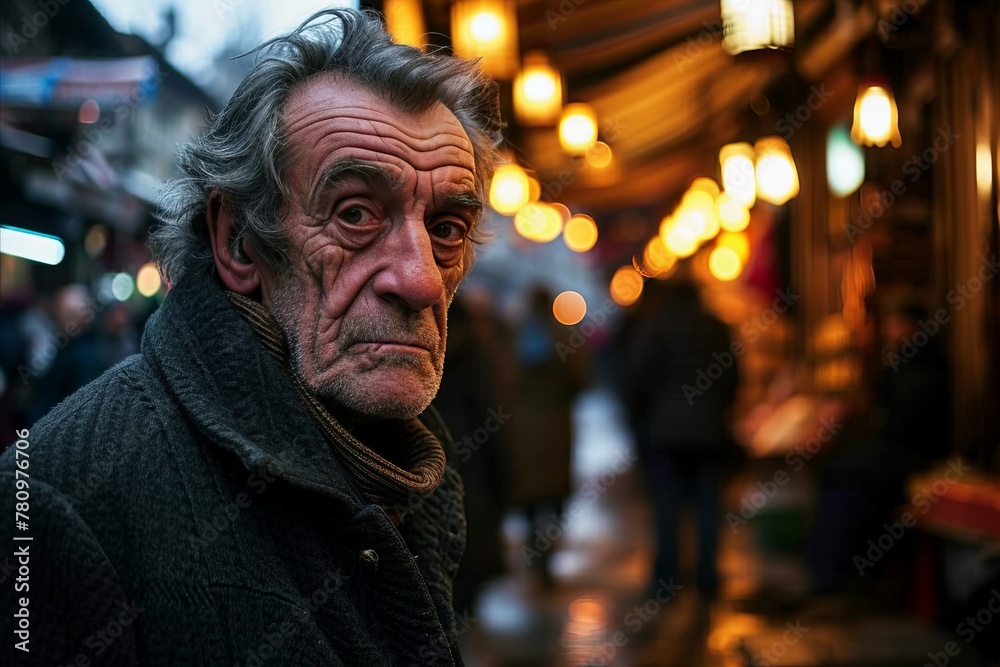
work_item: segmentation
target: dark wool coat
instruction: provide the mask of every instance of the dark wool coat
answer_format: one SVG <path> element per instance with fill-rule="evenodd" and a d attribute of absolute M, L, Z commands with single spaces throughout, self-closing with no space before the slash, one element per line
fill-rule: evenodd
<path fill-rule="evenodd" d="M 466 538 L 459 477 L 450 465 L 442 483 L 428 499 L 411 502 L 412 511 L 397 530 L 380 507 L 367 502 L 355 488 L 285 375 L 211 277 L 190 274 L 180 281 L 148 324 L 140 354 L 129 358 L 62 403 L 29 432 L 27 453 L 30 501 L 28 531 L 14 529 L 16 447 L 0 456 L 0 495 L 5 513 L 0 529 L 4 629 L 0 659 L 3 664 L 242 665 L 461 665 L 456 639 L 469 620 L 456 618 L 451 606 L 451 585 Z M 31 653 L 14 650 L 11 620 L 24 601 L 27 597 Z M 11 551 L 28 546 L 28 589 L 15 591 L 18 563 Z M 432 409 L 421 418 L 439 438 L 448 438 Z M 33 541 L 12 541 L 12 531 Z"/>

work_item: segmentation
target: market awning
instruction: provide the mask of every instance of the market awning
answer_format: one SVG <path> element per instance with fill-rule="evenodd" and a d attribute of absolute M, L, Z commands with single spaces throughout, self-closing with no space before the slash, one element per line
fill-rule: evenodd
<path fill-rule="evenodd" d="M 61 57 L 45 58 L 6 58 L 0 66 L 0 101 L 5 105 L 38 108 L 73 108 L 90 99 L 102 106 L 126 104 L 132 107 L 147 103 L 156 97 L 159 81 L 158 68 L 154 58 L 147 56 L 109 59 L 88 59 Z"/>

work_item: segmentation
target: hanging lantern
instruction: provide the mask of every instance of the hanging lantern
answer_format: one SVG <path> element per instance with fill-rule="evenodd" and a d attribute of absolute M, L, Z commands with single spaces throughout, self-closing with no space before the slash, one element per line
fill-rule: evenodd
<path fill-rule="evenodd" d="M 458 56 L 466 58 L 482 58 L 483 69 L 487 75 L 497 79 L 511 79 L 517 71 L 519 50 L 516 5 L 513 0 L 457 0 L 452 6 L 451 18 L 452 26 L 453 49 Z"/>
<path fill-rule="evenodd" d="M 789 146 L 785 140 L 777 136 L 770 136 L 759 139 L 755 144 L 756 162 L 755 166 L 756 180 L 756 194 L 760 199 L 776 205 L 781 205 L 799 194 L 799 181 L 795 164 Z"/>
<path fill-rule="evenodd" d="M 791 0 L 721 0 L 721 13 L 723 24 L 723 48 L 729 53 L 734 55 L 744 51 L 771 48 L 789 47 L 794 43 L 794 14 Z"/>
<path fill-rule="evenodd" d="M 594 146 L 597 142 L 598 132 L 596 113 L 589 105 L 581 103 L 568 104 L 563 111 L 559 126 L 559 139 L 563 150 L 570 154 L 575 155 L 585 154 L 587 150 Z"/>
<path fill-rule="evenodd" d="M 898 110 L 889 83 L 883 79 L 870 79 L 859 87 L 854 109 L 854 118 L 851 134 L 852 141 L 860 145 L 884 147 L 890 141 L 895 148 L 901 146 L 901 139 L 898 127 Z"/>
<path fill-rule="evenodd" d="M 554 125 L 558 122 L 563 105 L 562 82 L 559 72 L 550 65 L 544 53 L 536 51 L 525 54 L 522 68 L 514 80 L 514 105 L 515 113 L 521 123 L 532 126 Z"/>
<path fill-rule="evenodd" d="M 724 191 L 730 199 L 736 200 L 748 208 L 752 207 L 756 199 L 756 191 L 754 165 L 754 148 L 748 143 L 742 142 L 725 145 L 720 151 L 720 161 Z"/>
<path fill-rule="evenodd" d="M 420 0 L 384 0 L 384 12 L 387 30 L 392 36 L 396 43 L 409 45 L 422 49 L 426 41 L 426 30 L 422 12 Z"/>

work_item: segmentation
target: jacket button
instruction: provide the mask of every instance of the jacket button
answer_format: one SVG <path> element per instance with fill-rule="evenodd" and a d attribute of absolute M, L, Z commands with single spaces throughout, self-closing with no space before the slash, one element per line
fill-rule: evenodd
<path fill-rule="evenodd" d="M 360 552 L 359 559 L 363 567 L 368 570 L 374 572 L 378 570 L 379 558 L 377 552 L 372 549 L 365 549 Z"/>

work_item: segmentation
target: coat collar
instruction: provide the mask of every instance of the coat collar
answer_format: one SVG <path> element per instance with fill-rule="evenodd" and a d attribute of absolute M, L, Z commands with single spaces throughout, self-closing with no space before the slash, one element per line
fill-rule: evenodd
<path fill-rule="evenodd" d="M 189 272 L 170 290 L 162 306 L 149 321 L 143 337 L 142 349 L 181 407 L 206 440 L 236 456 L 248 472 L 265 470 L 293 485 L 332 496 L 356 512 L 366 503 L 326 442 L 318 426 L 301 404 L 291 380 L 266 350 L 227 297 L 217 279 L 205 273 Z"/>

